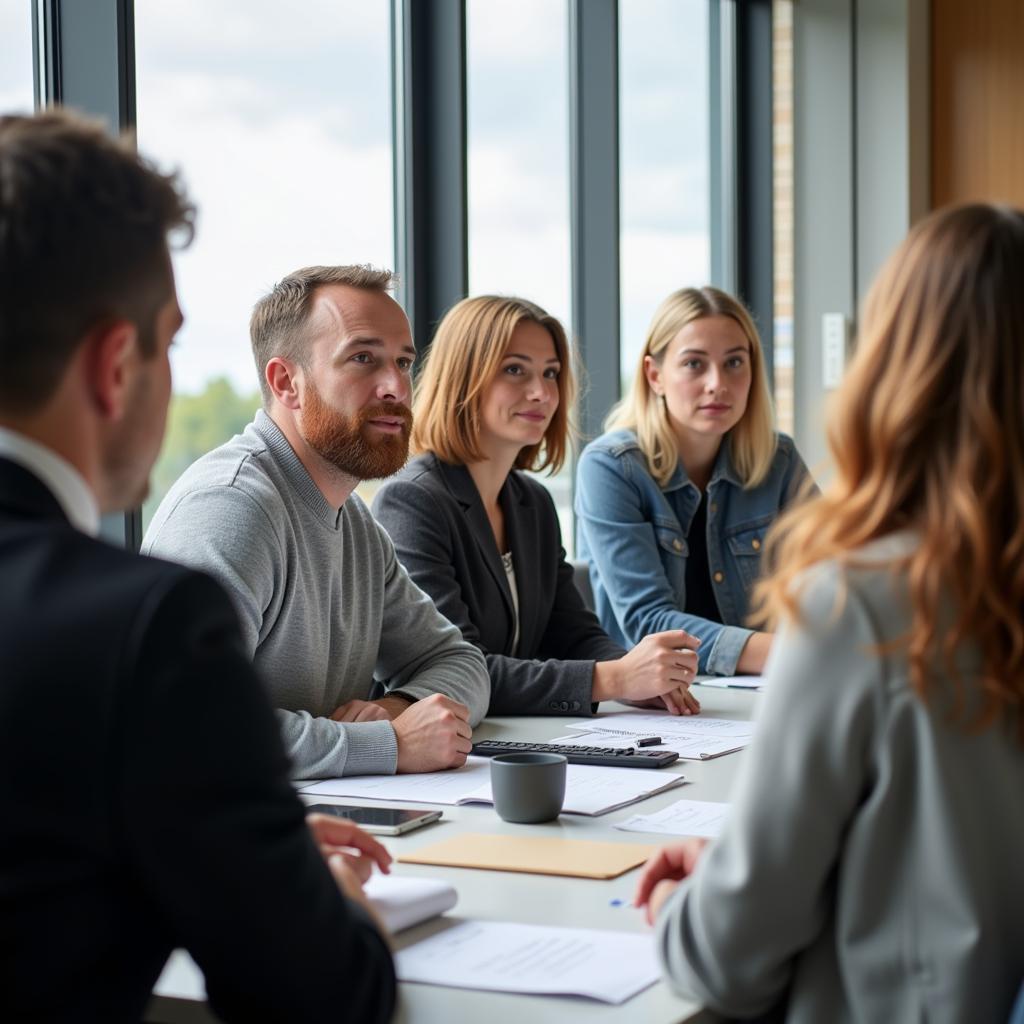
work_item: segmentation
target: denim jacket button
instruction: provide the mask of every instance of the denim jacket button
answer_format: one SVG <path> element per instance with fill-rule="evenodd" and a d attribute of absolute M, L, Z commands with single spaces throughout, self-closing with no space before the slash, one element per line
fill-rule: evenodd
<path fill-rule="evenodd" d="M 761 543 L 759 539 L 756 538 L 752 540 L 752 548 L 755 550 L 760 550 L 761 546 Z"/>
<path fill-rule="evenodd" d="M 682 542 L 678 538 L 673 540 L 673 547 L 677 552 L 682 550 Z"/>
<path fill-rule="evenodd" d="M 714 573 L 713 580 L 717 583 L 722 583 L 724 579 L 724 575 L 720 570 Z"/>

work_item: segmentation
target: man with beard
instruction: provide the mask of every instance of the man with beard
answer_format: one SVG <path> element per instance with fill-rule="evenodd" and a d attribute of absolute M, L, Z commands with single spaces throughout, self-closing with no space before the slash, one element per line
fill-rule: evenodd
<path fill-rule="evenodd" d="M 490 699 L 485 661 L 412 582 L 396 558 L 390 539 L 353 490 L 361 480 L 393 475 L 406 461 L 410 425 L 411 369 L 415 355 L 408 319 L 389 293 L 391 273 L 361 266 L 316 266 L 291 273 L 255 305 L 249 328 L 265 406 L 243 433 L 197 461 L 180 478 L 160 505 L 143 543 L 143 551 L 202 568 L 224 583 L 240 612 L 247 648 L 271 690 L 296 778 L 436 770 L 462 766 L 470 749 L 471 728 L 484 716 Z"/>

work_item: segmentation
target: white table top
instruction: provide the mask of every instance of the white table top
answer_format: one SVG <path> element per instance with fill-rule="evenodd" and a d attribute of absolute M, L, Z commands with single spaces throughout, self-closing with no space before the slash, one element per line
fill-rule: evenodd
<path fill-rule="evenodd" d="M 442 879 L 456 887 L 460 901 L 448 915 L 400 933 L 393 943 L 399 949 L 448 926 L 453 919 L 482 919 L 576 926 L 621 931 L 648 931 L 641 913 L 630 906 L 639 868 L 612 880 L 595 880 L 394 863 L 394 873 Z M 413 1023 L 481 1019 L 493 1024 L 521 1021 L 528 1014 L 532 1024 L 640 1020 L 654 1024 L 696 1020 L 701 1008 L 676 997 L 663 981 L 618 1007 L 580 998 L 528 996 L 401 983 L 396 1021 Z M 727 801 L 743 751 L 702 762 L 681 761 L 661 771 L 685 774 L 689 784 L 598 817 L 563 814 L 557 821 L 539 825 L 516 825 L 503 822 L 489 806 L 444 806 L 442 821 L 398 837 L 380 837 L 394 858 L 462 832 L 554 836 L 615 842 L 660 844 L 664 837 L 616 831 L 611 824 L 639 813 L 649 814 L 681 799 Z M 163 1024 L 205 1024 L 216 1020 L 206 1007 L 202 976 L 188 956 L 179 950 L 168 963 L 144 1019 Z M 474 731 L 474 738 L 544 741 L 566 734 L 571 718 L 489 718 Z M 745 719 L 756 713 L 759 694 L 749 691 L 700 687 L 696 690 L 706 715 Z M 333 800 L 317 797 L 316 802 L 375 803 L 363 800 Z M 606 703 L 604 710 L 622 710 Z"/>

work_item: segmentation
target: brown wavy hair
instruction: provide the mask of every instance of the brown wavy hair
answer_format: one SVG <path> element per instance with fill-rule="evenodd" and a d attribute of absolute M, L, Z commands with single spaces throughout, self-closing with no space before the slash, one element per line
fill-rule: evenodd
<path fill-rule="evenodd" d="M 557 319 L 532 302 L 518 297 L 486 295 L 462 300 L 452 307 L 440 322 L 417 380 L 413 406 L 414 422 L 410 445 L 414 453 L 431 452 L 446 463 L 466 465 L 484 459 L 479 446 L 481 405 L 485 391 L 497 375 L 515 328 L 522 322 L 535 323 L 550 333 L 561 367 L 558 377 L 559 402 L 541 442 L 521 449 L 514 466 L 519 469 L 557 473 L 566 458 L 574 431 L 575 378 L 573 371 L 573 354 L 564 329 Z"/>
<path fill-rule="evenodd" d="M 759 611 L 771 621 L 798 617 L 797 577 L 812 564 L 831 559 L 853 565 L 859 547 L 905 528 L 915 531 L 920 543 L 904 560 L 887 567 L 906 578 L 912 615 L 909 633 L 887 649 L 905 649 L 913 688 L 925 700 L 931 687 L 930 672 L 939 657 L 954 667 L 954 653 L 965 643 L 976 647 L 982 660 L 978 709 L 968 717 L 966 683 L 953 674 L 955 718 L 978 730 L 1016 713 L 1020 739 L 1024 741 L 1024 463 L 1024 213 L 1006 206 L 975 204 L 940 210 L 919 223 L 886 263 L 866 299 L 858 349 L 830 411 L 828 439 L 836 470 L 834 481 L 823 494 L 782 517 L 768 543 L 769 564 L 778 568 L 758 589 Z"/>

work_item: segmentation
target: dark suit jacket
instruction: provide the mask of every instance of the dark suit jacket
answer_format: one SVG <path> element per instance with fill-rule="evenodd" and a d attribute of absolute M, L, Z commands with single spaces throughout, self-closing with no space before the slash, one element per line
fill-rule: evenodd
<path fill-rule="evenodd" d="M 10 1021 L 138 1021 L 170 950 L 187 947 L 205 974 L 212 1008 L 227 1021 L 386 1020 L 393 1009 L 395 983 L 389 951 L 360 908 L 342 899 L 305 826 L 303 810 L 287 780 L 287 766 L 275 719 L 251 666 L 240 652 L 239 626 L 227 596 L 209 577 L 112 547 L 73 530 L 53 496 L 32 473 L 0 458 L 0 1018 Z"/>
<path fill-rule="evenodd" d="M 372 510 L 394 540 L 398 557 L 416 583 L 432 597 L 438 607 L 486 657 L 491 677 L 491 714 L 578 714 L 590 711 L 594 661 L 618 659 L 626 652 L 608 638 L 593 615 L 585 606 L 573 582 L 573 568 L 566 562 L 555 508 L 547 489 L 522 472 L 511 472 L 500 494 L 507 539 L 513 557 L 519 600 L 520 638 L 515 652 L 512 597 L 488 517 L 469 472 L 426 453 L 414 459 L 378 492 Z"/>

